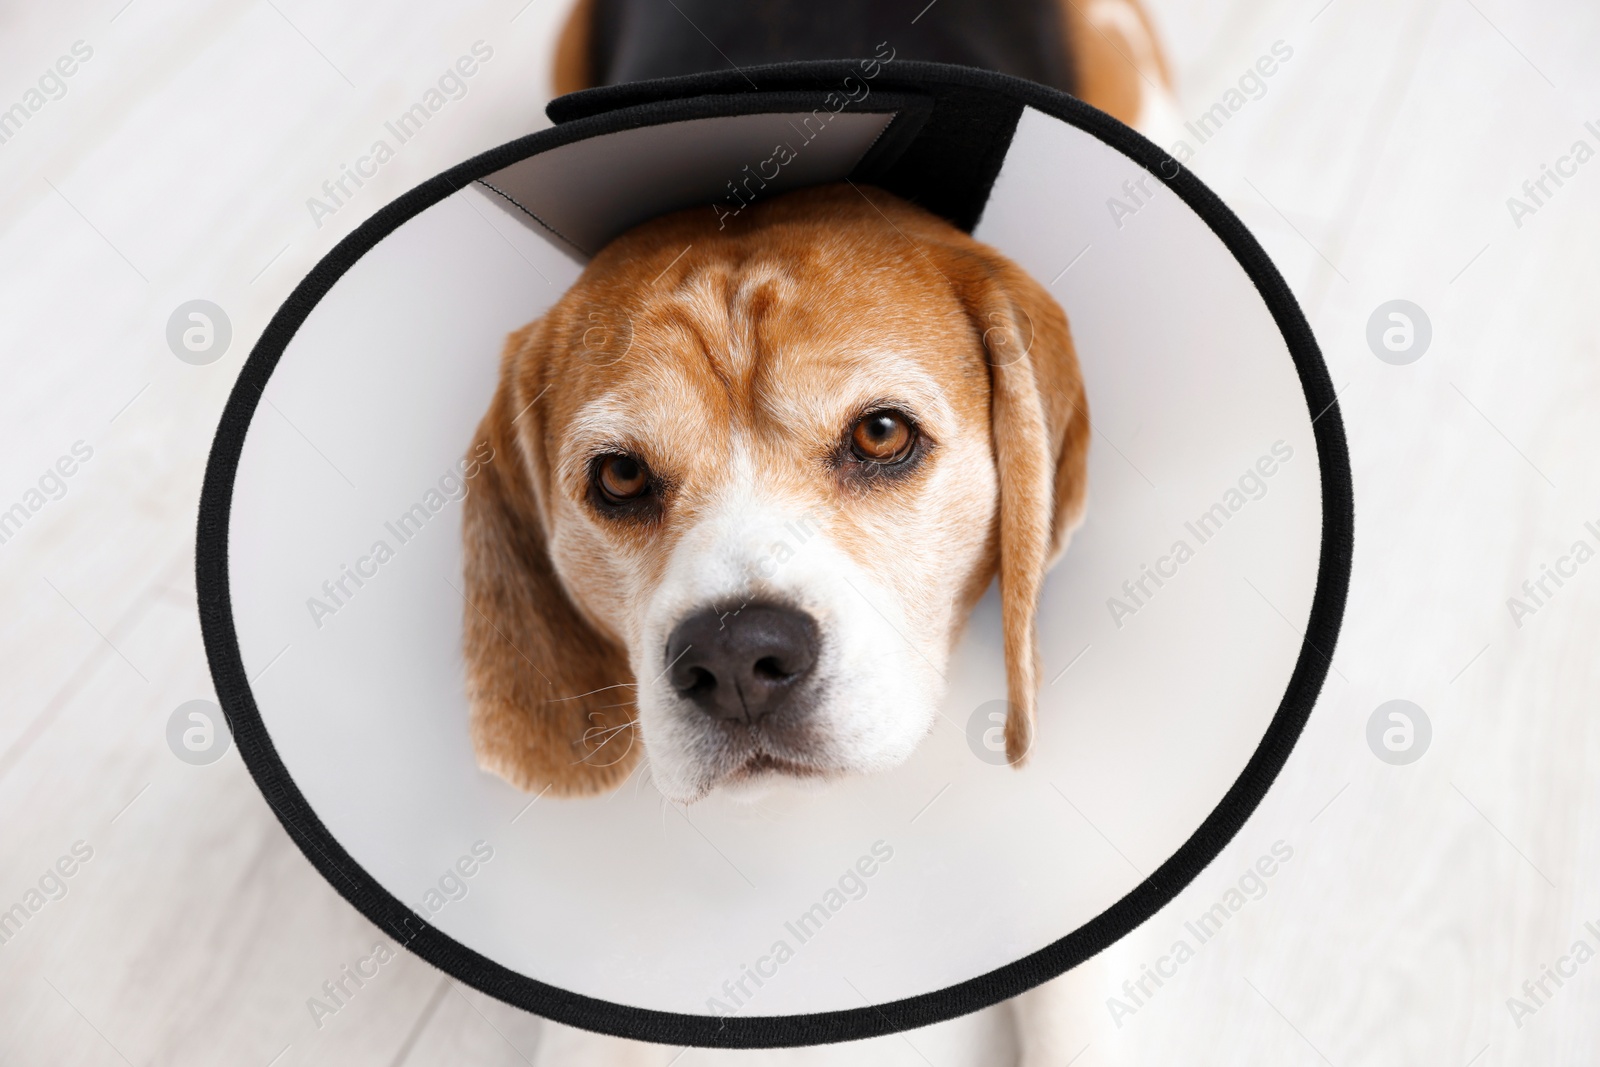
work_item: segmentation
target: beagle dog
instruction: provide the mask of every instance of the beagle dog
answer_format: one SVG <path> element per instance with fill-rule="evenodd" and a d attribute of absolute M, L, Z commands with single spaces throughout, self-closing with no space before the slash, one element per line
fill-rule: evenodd
<path fill-rule="evenodd" d="M 993 249 L 923 209 L 873 187 L 818 185 L 757 202 L 725 224 L 703 207 L 638 225 L 603 248 L 549 312 L 509 337 L 496 391 L 471 449 L 491 456 L 464 502 L 465 650 L 472 739 L 480 764 L 523 790 L 581 797 L 614 789 L 646 760 L 651 780 L 669 800 L 689 804 L 716 790 L 753 794 L 775 779 L 826 779 L 889 769 L 907 760 L 936 719 L 947 658 L 974 603 L 998 577 L 1008 691 L 1007 758 L 1020 765 L 1032 744 L 1038 672 L 1033 620 L 1043 577 L 1085 512 L 1089 410 L 1066 316 L 1044 287 Z M 1134 125 L 1163 108 L 1167 66 L 1136 0 L 942 0 L 938 7 L 917 2 L 578 0 L 556 45 L 555 88 L 564 93 L 600 84 L 793 59 L 846 58 L 889 36 L 901 57 L 987 67 L 1054 84 Z M 549 1026 L 550 1062 L 653 1062 L 650 1049 Z M 1044 1021 L 1022 1027 L 1023 1063 L 1056 1062 L 1049 994 L 1038 990 L 1015 1003 Z"/>
<path fill-rule="evenodd" d="M 724 229 L 711 212 L 693 208 L 638 226 L 604 248 L 550 312 L 509 339 L 495 397 L 473 447 L 493 451 L 465 505 L 466 644 L 473 738 L 482 764 L 523 789 L 582 795 L 612 788 L 645 756 L 655 785 L 671 800 L 691 803 L 716 788 L 757 786 L 769 776 L 826 777 L 888 769 L 905 760 L 932 726 L 942 697 L 944 664 L 970 608 L 999 574 L 1011 712 L 1005 730 L 1009 758 L 1021 762 L 1031 743 L 1036 680 L 1033 614 L 1044 572 L 1083 513 L 1089 414 L 1065 315 L 1041 285 L 1006 259 L 945 221 L 884 192 L 845 184 L 814 187 L 759 202 Z"/>

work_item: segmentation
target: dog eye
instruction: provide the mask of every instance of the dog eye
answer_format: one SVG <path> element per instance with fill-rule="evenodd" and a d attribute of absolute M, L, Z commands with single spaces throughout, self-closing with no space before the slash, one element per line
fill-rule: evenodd
<path fill-rule="evenodd" d="M 620 454 L 614 454 L 600 458 L 595 469 L 595 483 L 602 497 L 609 503 L 618 504 L 639 499 L 650 491 L 649 470 L 643 462 L 632 456 Z"/>
<path fill-rule="evenodd" d="M 850 435 L 852 448 L 857 458 L 874 463 L 893 463 L 902 460 L 910 453 L 916 442 L 916 432 L 907 417 L 898 411 L 881 410 L 866 414 L 856 421 Z"/>

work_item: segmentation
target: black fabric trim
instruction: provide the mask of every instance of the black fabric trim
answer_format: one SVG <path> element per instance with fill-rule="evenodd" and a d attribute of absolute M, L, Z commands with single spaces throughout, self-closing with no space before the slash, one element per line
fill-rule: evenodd
<path fill-rule="evenodd" d="M 1012 89 L 1023 84 L 1066 100 L 1055 91 L 983 70 L 922 62 L 857 60 L 791 63 L 594 88 L 555 99 L 546 112 L 558 125 L 672 97 L 721 98 L 730 106 L 740 99 L 758 99 L 767 94 L 809 90 L 825 95 L 842 92 L 847 83 L 870 90 L 862 102 L 845 108 L 872 110 L 880 94 L 917 94 L 931 101 L 929 113 L 892 163 L 877 160 L 874 183 L 970 232 L 978 222 L 1011 141 L 1024 104 Z M 863 74 L 863 64 L 876 62 L 877 75 L 869 79 Z"/>
<path fill-rule="evenodd" d="M 1062 93 L 1000 75 L 932 64 L 895 64 L 894 78 L 881 84 L 946 100 L 963 88 L 1004 97 L 1015 109 L 1031 106 L 1095 136 L 1159 177 L 1212 228 L 1251 278 L 1281 331 L 1300 377 L 1317 447 L 1323 515 L 1319 573 L 1302 649 L 1279 707 L 1244 771 L 1191 837 L 1143 883 L 1091 921 L 1035 953 L 951 987 L 884 1004 L 806 1015 L 715 1017 L 655 1011 L 582 996 L 518 974 L 448 938 L 386 891 L 340 846 L 305 800 L 272 744 L 248 684 L 232 616 L 228 570 L 228 532 L 233 484 L 250 422 L 269 377 L 292 337 L 321 298 L 358 259 L 407 220 L 470 183 L 525 157 L 601 133 L 710 113 L 704 98 L 741 92 L 727 77 L 711 75 L 589 91 L 551 104 L 559 125 L 481 154 L 418 186 L 378 211 L 322 259 L 273 316 L 244 366 L 226 404 L 208 461 L 198 514 L 196 564 L 199 616 L 213 680 L 241 755 L 271 808 L 311 863 L 351 904 L 407 948 L 447 973 L 504 1002 L 572 1026 L 653 1042 L 731 1048 L 796 1046 L 865 1038 L 932 1024 L 995 1004 L 1057 976 L 1103 950 L 1149 918 L 1195 878 L 1239 831 L 1284 766 L 1311 712 L 1336 647 L 1350 579 L 1354 537 L 1353 487 L 1346 438 L 1335 392 L 1308 323 L 1283 279 L 1247 229 L 1209 189 L 1157 147 L 1115 120 Z M 790 75 L 827 81 L 854 69 L 854 64 L 820 63 L 749 71 L 767 86 Z"/>
<path fill-rule="evenodd" d="M 896 93 L 886 95 L 906 102 L 889 125 L 859 161 L 849 177 L 857 183 L 878 184 L 921 134 L 933 112 L 934 101 L 927 96 Z"/>

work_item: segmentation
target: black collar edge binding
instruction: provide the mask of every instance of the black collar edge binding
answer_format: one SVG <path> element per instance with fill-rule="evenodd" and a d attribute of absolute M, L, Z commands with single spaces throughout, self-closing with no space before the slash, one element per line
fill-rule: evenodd
<path fill-rule="evenodd" d="M 1062 94 L 993 72 L 937 63 L 869 59 L 806 61 L 595 88 L 556 98 L 546 110 L 557 126 L 670 101 L 699 98 L 715 109 L 744 108 L 773 94 L 813 93 L 819 107 L 829 110 L 882 110 L 874 101 L 882 94 L 914 94 L 930 101 L 924 113 L 899 118 L 884 137 L 885 145 L 853 180 L 870 182 L 921 206 L 969 232 L 977 225 L 1027 100 L 1016 94 L 1019 87 L 1035 88 L 1059 98 Z"/>
<path fill-rule="evenodd" d="M 981 68 L 921 61 L 874 58 L 799 61 L 589 88 L 555 98 L 546 107 L 546 115 L 557 125 L 660 100 L 703 95 L 737 96 L 789 90 L 837 91 L 853 95 L 864 83 L 868 89 L 926 92 L 977 90 L 1022 100 L 1017 90 L 1037 91 L 1055 97 L 1066 97 L 1055 90 Z"/>
<path fill-rule="evenodd" d="M 725 1048 L 784 1047 L 863 1039 L 936 1023 L 1007 1000 L 1095 956 L 1155 914 L 1200 873 L 1242 828 L 1287 760 L 1314 706 L 1338 639 L 1351 573 L 1354 537 L 1353 488 L 1346 437 L 1337 398 L 1311 329 L 1284 280 L 1254 238 L 1219 198 L 1172 158 L 1128 127 L 1066 94 L 998 74 L 935 64 L 885 65 L 873 86 L 946 100 L 968 91 L 995 96 L 1017 112 L 1030 106 L 1096 136 L 1161 179 L 1216 232 L 1256 286 L 1282 334 L 1302 383 L 1317 448 L 1323 518 L 1317 583 L 1300 654 L 1279 707 L 1246 767 L 1214 810 L 1174 854 L 1131 892 L 1083 926 L 1026 957 L 945 989 L 862 1008 L 797 1015 L 717 1018 L 632 1007 L 570 992 L 512 971 L 447 937 L 379 885 L 328 832 L 289 774 L 266 731 L 245 671 L 232 616 L 227 564 L 232 489 L 250 421 L 276 363 L 314 306 L 359 258 L 406 221 L 480 177 L 539 152 L 602 133 L 711 113 L 740 113 L 750 106 L 742 75 L 778 89 L 783 78 L 829 81 L 857 70 L 859 64 L 826 62 L 748 69 L 740 75 L 705 75 L 588 91 L 550 104 L 558 125 L 490 150 L 426 181 L 378 211 L 325 255 L 276 312 L 247 359 L 226 404 L 207 463 L 198 515 L 196 549 L 197 603 L 206 651 L 217 692 L 242 758 L 287 833 L 317 870 L 360 912 L 403 945 L 448 974 L 502 1001 L 568 1025 L 651 1042 Z M 706 98 L 721 98 L 725 112 Z M 1008 144 L 1015 120 L 1004 129 Z"/>

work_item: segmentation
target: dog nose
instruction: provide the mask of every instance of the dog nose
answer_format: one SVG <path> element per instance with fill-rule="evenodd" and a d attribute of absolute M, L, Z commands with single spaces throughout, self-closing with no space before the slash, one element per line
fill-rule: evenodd
<path fill-rule="evenodd" d="M 706 609 L 684 619 L 673 629 L 667 644 L 670 681 L 677 692 L 714 718 L 752 723 L 791 703 L 816 660 L 816 624 L 806 613 L 775 605 L 747 605 L 731 610 Z"/>

